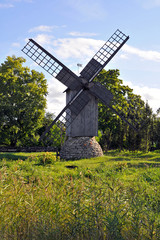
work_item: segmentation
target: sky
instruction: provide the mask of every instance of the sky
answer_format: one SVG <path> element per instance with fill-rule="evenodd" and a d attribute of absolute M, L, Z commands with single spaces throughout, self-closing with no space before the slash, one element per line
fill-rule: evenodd
<path fill-rule="evenodd" d="M 48 86 L 47 109 L 50 113 L 58 114 L 65 105 L 65 93 L 62 92 L 67 88 L 60 83 L 36 64 L 24 54 L 21 50 L 27 42 L 29 38 L 33 39 L 46 49 L 53 55 L 74 72 L 78 75 L 81 70 L 105 42 L 118 28 L 130 38 L 114 58 L 109 62 L 105 68 L 106 70 L 113 69 L 120 69 L 120 79 L 122 79 L 124 84 L 132 88 L 135 94 L 141 95 L 142 99 L 148 102 L 154 113 L 160 106 L 160 10 L 160 0 L 65 0 L 0 0 L 0 65 L 4 62 L 7 56 L 13 56 L 26 58 L 25 66 L 44 73 Z M 78 63 L 82 64 L 82 67 L 77 67 Z"/>

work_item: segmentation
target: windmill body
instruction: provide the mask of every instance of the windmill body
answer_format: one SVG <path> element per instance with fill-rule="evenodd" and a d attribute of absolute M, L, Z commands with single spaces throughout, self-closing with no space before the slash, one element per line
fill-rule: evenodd
<path fill-rule="evenodd" d="M 112 93 L 101 84 L 93 81 L 95 78 L 120 49 L 126 42 L 130 38 L 119 30 L 116 30 L 115 32 L 100 49 L 93 57 L 80 73 L 80 78 L 57 59 L 32 39 L 31 38 L 22 51 L 44 69 L 67 87 L 66 94 L 66 106 L 54 120 L 52 124 L 45 131 L 40 138 L 41 141 L 47 134 L 54 124 L 61 123 L 63 118 L 68 140 L 62 145 L 61 154 L 62 158 L 69 159 L 88 158 L 102 155 L 103 153 L 99 145 L 94 138 L 98 132 L 98 100 L 99 100 L 121 117 L 121 115 L 112 108 L 111 103 L 113 99 Z M 128 123 L 127 120 L 123 119 L 124 120 Z"/>
<path fill-rule="evenodd" d="M 82 108 L 81 114 L 79 114 L 76 118 L 74 112 L 71 111 L 71 112 L 72 113 L 67 115 L 67 120 L 72 120 L 70 119 L 74 118 L 76 119 L 72 122 L 66 130 L 66 135 L 69 137 L 90 137 L 97 136 L 98 134 L 98 99 L 94 96 L 90 96 L 90 100 L 89 101 L 83 109 Z M 73 97 L 77 92 L 69 89 L 67 89 L 66 92 L 66 104 L 68 104 Z"/>
<path fill-rule="evenodd" d="M 104 155 L 100 145 L 98 143 L 95 138 L 98 134 L 98 99 L 94 96 L 90 95 L 89 97 L 89 101 L 88 102 L 78 115 L 77 117 L 73 110 L 70 110 L 66 111 L 66 121 L 71 123 L 66 130 L 67 141 L 64 144 L 61 149 L 60 156 L 63 159 L 69 160 L 94 157 L 100 156 Z M 66 105 L 72 100 L 75 95 L 76 95 L 77 91 L 73 91 L 68 88 L 66 91 Z M 86 91 L 87 93 L 87 90 L 83 90 Z M 71 120 L 74 119 L 74 121 Z"/>

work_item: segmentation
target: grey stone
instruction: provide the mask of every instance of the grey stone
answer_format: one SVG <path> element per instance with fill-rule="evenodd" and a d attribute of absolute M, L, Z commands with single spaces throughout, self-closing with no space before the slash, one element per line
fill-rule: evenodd
<path fill-rule="evenodd" d="M 99 144 L 96 140 L 95 137 L 69 137 L 62 147 L 60 153 L 60 158 L 62 159 L 69 160 L 73 160 L 85 158 L 89 158 L 101 156 L 103 155 L 103 152 Z"/>

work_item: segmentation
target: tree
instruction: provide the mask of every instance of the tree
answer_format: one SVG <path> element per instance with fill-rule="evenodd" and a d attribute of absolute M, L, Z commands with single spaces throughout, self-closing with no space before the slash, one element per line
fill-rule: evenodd
<path fill-rule="evenodd" d="M 160 111 L 160 107 L 158 110 L 157 108 L 157 113 L 153 115 L 152 122 L 152 127 L 149 128 L 151 129 L 149 129 L 151 133 L 151 150 L 153 150 L 160 149 L 160 115 L 159 117 Z"/>
<path fill-rule="evenodd" d="M 144 133 L 145 130 L 152 118 L 152 113 L 150 108 L 145 106 L 145 102 L 141 98 L 141 96 L 134 94 L 132 89 L 127 86 L 123 86 L 123 81 L 119 79 L 119 74 L 120 76 L 119 70 L 111 70 L 107 71 L 103 70 L 97 77 L 96 81 L 101 82 L 106 88 L 112 92 L 113 96 L 113 109 L 115 110 L 124 118 L 131 124 L 130 126 L 128 125 L 117 115 L 108 107 L 101 103 L 99 103 L 99 128 L 102 132 L 102 136 L 100 142 L 105 150 L 112 148 L 117 148 L 121 149 L 126 148 L 130 150 L 134 150 L 144 148 L 144 145 L 148 150 L 149 132 L 147 136 Z M 136 129 L 137 127 L 138 132 L 133 129 L 131 126 L 132 124 Z M 141 129 L 143 125 L 143 131 Z"/>
<path fill-rule="evenodd" d="M 25 61 L 25 59 L 21 57 L 16 58 L 15 56 L 7 57 L 5 62 L 1 64 L 0 69 L 0 108 L 0 144 L 13 146 L 20 145 L 25 145 L 33 142 L 37 137 L 35 133 L 36 129 L 40 128 L 45 112 L 46 104 L 47 88 L 47 84 L 43 74 L 36 71 L 22 66 Z"/>
<path fill-rule="evenodd" d="M 149 105 L 148 102 L 146 102 L 143 113 L 143 122 L 144 122 L 142 126 L 141 133 L 142 137 L 143 135 L 141 142 L 141 150 L 147 151 L 151 149 L 152 146 L 153 148 L 153 138 L 154 126 L 154 122 L 155 116 L 152 111 L 152 110 Z"/>
<path fill-rule="evenodd" d="M 52 146 L 56 147 L 61 148 L 61 147 L 65 140 L 65 133 L 66 131 L 65 124 L 59 120 L 60 121 L 56 122 L 45 136 L 39 144 L 45 146 Z M 41 136 L 50 125 L 53 121 L 55 117 L 55 115 L 51 113 L 47 112 L 46 111 L 44 118 L 43 117 L 42 127 L 39 129 L 38 129 L 37 133 Z"/>

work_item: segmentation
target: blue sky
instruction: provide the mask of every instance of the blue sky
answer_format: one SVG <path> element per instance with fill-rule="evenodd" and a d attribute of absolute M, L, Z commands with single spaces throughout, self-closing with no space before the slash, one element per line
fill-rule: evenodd
<path fill-rule="evenodd" d="M 26 65 L 33 69 L 43 72 L 48 82 L 48 88 L 49 92 L 48 99 L 48 110 L 54 113 L 58 113 L 65 104 L 65 94 L 61 93 L 66 89 L 63 85 L 46 73 L 27 57 L 21 51 L 28 38 L 32 38 L 48 50 L 62 62 L 73 71 L 78 74 L 77 63 L 82 63 L 83 68 L 101 46 L 114 32 L 117 28 L 131 37 L 126 44 L 104 69 L 120 69 L 120 77 L 123 81 L 125 85 L 129 85 L 133 89 L 136 94 L 140 94 L 145 101 L 147 100 L 155 113 L 160 106 L 160 25 L 160 0 L 66 0 L 0 0 L 0 28 L 1 32 L 0 43 L 0 63 L 4 62 L 7 56 L 17 55 L 17 57 L 22 56 L 27 60 Z"/>

